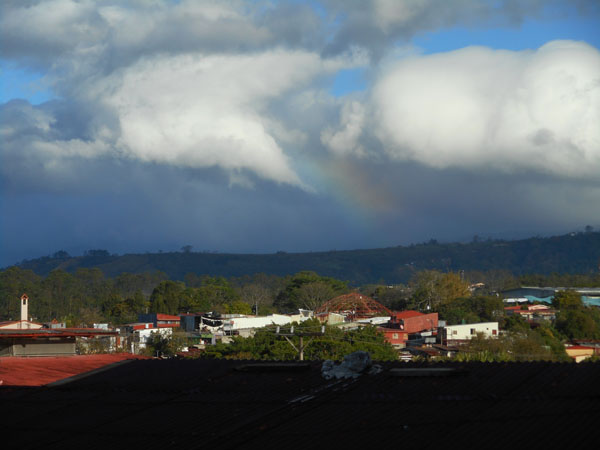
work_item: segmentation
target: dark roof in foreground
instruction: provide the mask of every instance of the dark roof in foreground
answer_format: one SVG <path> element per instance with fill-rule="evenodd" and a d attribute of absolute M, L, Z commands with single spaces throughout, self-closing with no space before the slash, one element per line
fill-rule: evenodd
<path fill-rule="evenodd" d="M 388 446 L 425 449 L 461 443 L 482 448 L 523 448 L 525 444 L 554 448 L 562 444 L 597 444 L 600 433 L 600 363 L 442 363 L 429 365 L 417 363 L 392 363 L 383 365 L 384 370 L 379 375 L 363 375 L 355 380 L 326 380 L 321 377 L 319 362 L 293 365 L 221 360 L 173 360 L 134 360 L 68 383 L 35 388 L 0 387 L 0 400 L 4 418 L 0 421 L 4 444 L 13 440 L 22 448 L 108 448 L 128 446 L 132 448 L 257 448 L 308 449 L 333 445 L 354 448 L 367 445 L 371 448 Z"/>

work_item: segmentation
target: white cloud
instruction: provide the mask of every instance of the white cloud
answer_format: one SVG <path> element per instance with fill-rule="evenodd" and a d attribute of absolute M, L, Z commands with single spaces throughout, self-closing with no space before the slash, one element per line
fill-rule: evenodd
<path fill-rule="evenodd" d="M 219 166 L 228 170 L 249 169 L 265 179 L 301 186 L 301 181 L 291 167 L 289 161 L 268 127 L 273 120 L 269 115 L 267 107 L 269 100 L 306 83 L 327 69 L 327 65 L 315 54 L 304 52 L 272 51 L 249 55 L 188 55 L 154 58 L 142 61 L 92 85 L 89 90 L 90 100 L 100 102 L 118 117 L 121 131 L 117 144 L 125 153 L 134 158 L 189 167 L 202 167 Z"/>
<path fill-rule="evenodd" d="M 231 183 L 246 186 L 252 185 L 243 172 L 248 171 L 263 179 L 311 190 L 301 180 L 281 145 L 289 145 L 291 141 L 305 141 L 306 135 L 293 124 L 282 122 L 271 110 L 271 103 L 294 91 L 305 89 L 317 77 L 330 74 L 339 68 L 354 64 L 355 54 L 324 61 L 318 54 L 304 51 L 273 50 L 246 54 L 204 54 L 161 55 L 142 59 L 107 76 L 98 75 L 73 84 L 71 91 L 76 109 L 84 108 L 92 113 L 85 127 L 87 133 L 67 137 L 63 130 L 73 118 L 59 122 L 48 107 L 46 112 L 26 104 L 12 107 L 13 112 L 17 111 L 29 125 L 20 138 L 7 145 L 16 157 L 25 142 L 28 155 L 38 154 L 46 169 L 56 171 L 62 158 L 116 157 L 193 168 L 219 167 L 230 173 Z M 12 125 L 1 131 L 7 135 L 14 134 Z"/>
<path fill-rule="evenodd" d="M 350 101 L 343 104 L 340 117 L 340 129 L 336 131 L 333 127 L 326 128 L 321 134 L 321 142 L 334 153 L 340 156 L 352 154 L 360 156 L 365 156 L 365 151 L 362 145 L 360 144 L 359 139 L 362 134 L 366 119 L 364 106 L 357 101 Z"/>
<path fill-rule="evenodd" d="M 584 176 L 596 178 L 600 175 L 600 56 L 598 50 L 582 42 L 553 41 L 534 51 L 517 52 L 493 50 L 481 47 L 472 47 L 441 54 L 409 57 L 388 66 L 376 82 L 368 106 L 368 116 L 372 118 L 364 127 L 372 127 L 390 157 L 397 160 L 413 160 L 436 168 L 455 167 L 492 168 L 508 171 L 527 169 L 563 176 Z"/>

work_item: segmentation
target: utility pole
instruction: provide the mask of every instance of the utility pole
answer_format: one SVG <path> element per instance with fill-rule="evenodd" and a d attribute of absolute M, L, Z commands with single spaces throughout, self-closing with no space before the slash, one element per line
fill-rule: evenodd
<path fill-rule="evenodd" d="M 289 333 L 280 333 L 280 327 L 277 325 L 276 334 L 284 337 L 288 342 L 298 353 L 300 362 L 304 360 L 304 350 L 316 336 L 320 336 L 324 335 L 325 331 L 325 326 L 321 326 L 321 332 L 302 332 L 294 333 L 294 326 L 291 327 Z M 290 338 L 295 336 L 299 337 L 299 344 L 297 347 Z M 304 337 L 312 337 L 309 341 L 304 344 Z"/>

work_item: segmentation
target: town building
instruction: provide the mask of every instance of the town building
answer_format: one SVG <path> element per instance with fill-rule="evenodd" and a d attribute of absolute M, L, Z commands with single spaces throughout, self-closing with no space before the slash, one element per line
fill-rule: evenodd
<path fill-rule="evenodd" d="M 74 328 L 58 327 L 46 328 L 42 325 L 29 320 L 28 315 L 29 297 L 24 293 L 20 299 L 21 315 L 20 321 L 0 322 L 0 356 L 40 356 L 73 355 L 77 353 L 77 342 L 82 339 L 99 338 L 115 338 L 117 334 L 115 331 L 84 328 Z"/>
<path fill-rule="evenodd" d="M 181 320 L 180 316 L 164 314 L 160 313 L 151 313 L 147 314 L 138 314 L 138 322 L 143 323 L 152 323 L 154 328 L 179 328 Z"/>
<path fill-rule="evenodd" d="M 27 294 L 23 294 L 20 299 L 20 320 L 14 321 L 10 321 L 0 322 L 0 330 L 23 330 L 40 329 L 44 327 L 42 324 L 35 323 L 30 320 L 28 314 L 29 298 Z"/>
<path fill-rule="evenodd" d="M 556 316 L 556 310 L 553 309 L 546 305 L 536 304 L 534 305 L 505 307 L 504 309 L 506 316 L 519 316 L 531 323 L 536 323 L 549 322 L 555 320 Z"/>
<path fill-rule="evenodd" d="M 443 345 L 450 346 L 468 342 L 471 339 L 478 335 L 482 335 L 486 338 L 494 338 L 498 336 L 499 332 L 498 322 L 485 322 L 483 323 L 475 323 L 469 324 L 451 325 L 441 328 L 441 342 Z"/>

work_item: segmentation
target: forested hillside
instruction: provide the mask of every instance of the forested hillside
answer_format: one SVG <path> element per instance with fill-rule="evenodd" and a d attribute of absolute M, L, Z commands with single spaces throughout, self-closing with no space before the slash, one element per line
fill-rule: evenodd
<path fill-rule="evenodd" d="M 322 275 L 349 281 L 353 285 L 381 282 L 389 284 L 405 283 L 418 271 L 429 269 L 444 271 L 478 271 L 505 270 L 515 275 L 528 274 L 573 273 L 586 274 L 597 273 L 600 262 L 600 232 L 586 232 L 543 238 L 539 237 L 514 241 L 491 240 L 466 244 L 452 243 L 439 243 L 433 240 L 427 243 L 378 249 L 301 253 L 251 254 L 235 254 L 201 253 L 191 251 L 189 247 L 179 252 L 114 255 L 105 250 L 89 250 L 85 255 L 73 257 L 62 251 L 57 251 L 54 255 L 22 262 L 19 267 L 30 270 L 44 277 L 57 268 L 73 274 L 79 268 L 99 268 L 106 276 L 114 277 L 122 273 L 147 273 L 157 271 L 164 272 L 171 280 L 183 280 L 187 273 L 208 274 L 213 276 L 236 277 L 257 273 L 285 276 L 304 270 L 312 270 Z"/>

